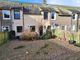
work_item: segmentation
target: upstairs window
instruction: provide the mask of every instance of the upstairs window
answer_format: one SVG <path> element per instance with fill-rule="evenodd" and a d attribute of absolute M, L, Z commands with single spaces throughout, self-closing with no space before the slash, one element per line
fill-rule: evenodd
<path fill-rule="evenodd" d="M 56 20 L 56 13 L 54 12 L 51 13 L 51 18 L 52 20 Z"/>
<path fill-rule="evenodd" d="M 74 13 L 72 18 L 75 19 L 75 15 Z"/>
<path fill-rule="evenodd" d="M 77 20 L 78 16 L 77 14 L 73 14 L 72 18 L 73 20 Z"/>
<path fill-rule="evenodd" d="M 48 19 L 48 12 L 46 10 L 44 13 L 44 19 Z"/>
<path fill-rule="evenodd" d="M 14 19 L 20 19 L 20 10 L 14 10 Z"/>
<path fill-rule="evenodd" d="M 2 11 L 3 15 L 3 19 L 10 19 L 10 10 L 4 10 Z"/>

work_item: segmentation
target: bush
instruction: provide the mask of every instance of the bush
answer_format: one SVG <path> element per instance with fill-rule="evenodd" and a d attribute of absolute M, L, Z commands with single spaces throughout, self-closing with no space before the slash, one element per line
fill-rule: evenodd
<path fill-rule="evenodd" d="M 76 43 L 80 43 L 80 32 L 76 32 L 78 33 L 75 33 L 75 37 Z"/>
<path fill-rule="evenodd" d="M 10 40 L 15 39 L 15 31 L 13 30 L 12 29 L 9 33 L 9 38 Z"/>
<path fill-rule="evenodd" d="M 43 34 L 40 38 L 43 39 L 50 39 L 52 35 L 52 32 L 51 31 L 47 31 L 47 32 Z"/>
<path fill-rule="evenodd" d="M 62 30 L 60 29 L 55 29 L 55 31 L 54 35 L 58 36 L 56 37 L 59 38 L 60 38 L 62 34 Z"/>
<path fill-rule="evenodd" d="M 7 32 L 0 32 L 0 45 L 1 45 L 6 42 L 8 41 L 8 37 L 9 37 Z"/>
<path fill-rule="evenodd" d="M 76 43 L 75 46 L 80 47 L 80 43 Z"/>
<path fill-rule="evenodd" d="M 38 39 L 38 34 L 35 32 L 28 31 L 24 31 L 20 37 L 21 40 L 31 40 Z"/>
<path fill-rule="evenodd" d="M 57 36 L 55 34 L 55 29 L 51 30 L 52 33 L 51 38 L 56 38 Z"/>

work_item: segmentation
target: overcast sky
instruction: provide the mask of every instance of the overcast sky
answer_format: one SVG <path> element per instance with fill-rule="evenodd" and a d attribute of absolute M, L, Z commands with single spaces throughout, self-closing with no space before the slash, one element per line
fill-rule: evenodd
<path fill-rule="evenodd" d="M 76 6 L 80 6 L 80 0 L 47 0 L 47 3 L 50 4 L 54 4 L 63 5 Z M 41 0 L 20 0 L 18 1 L 25 2 L 30 2 L 37 3 L 41 3 L 43 1 Z"/>

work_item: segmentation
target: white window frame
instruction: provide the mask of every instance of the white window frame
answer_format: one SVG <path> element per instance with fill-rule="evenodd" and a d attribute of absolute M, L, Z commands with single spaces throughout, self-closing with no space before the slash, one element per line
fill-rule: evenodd
<path fill-rule="evenodd" d="M 57 16 L 56 12 L 51 12 L 51 20 L 56 20 L 56 16 Z M 52 19 L 52 13 L 54 13 L 54 19 Z"/>
<path fill-rule="evenodd" d="M 72 25 L 72 31 L 75 31 L 76 29 L 76 25 Z"/>
<path fill-rule="evenodd" d="M 2 10 L 3 20 L 10 20 L 11 18 L 11 13 L 10 13 L 9 14 L 9 18 L 5 18 L 4 15 L 4 11 L 9 11 L 9 12 L 11 11 L 9 10 Z"/>

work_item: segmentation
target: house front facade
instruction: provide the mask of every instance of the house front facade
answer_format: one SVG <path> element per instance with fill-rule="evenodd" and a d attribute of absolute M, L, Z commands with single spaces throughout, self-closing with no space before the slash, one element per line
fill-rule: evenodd
<path fill-rule="evenodd" d="M 49 28 L 47 27 L 51 27 L 51 29 L 59 28 L 66 31 L 72 31 L 77 32 L 75 31 L 80 31 L 80 13 L 79 15 L 80 11 L 80 8 L 78 7 L 67 7 L 66 5 L 64 9 L 64 6 L 57 6 L 46 4 L 41 4 L 25 3 L 17 3 L 19 2 L 15 3 L 10 2 L 9 1 L 7 5 L 6 2 L 2 2 L 6 4 L 6 5 L 1 6 L 0 9 L 0 31 L 9 31 L 14 30 L 16 34 L 16 36 L 22 35 L 21 34 L 22 32 L 28 30 L 32 30 L 30 31 L 36 32 L 40 35 L 41 35 Z"/>

